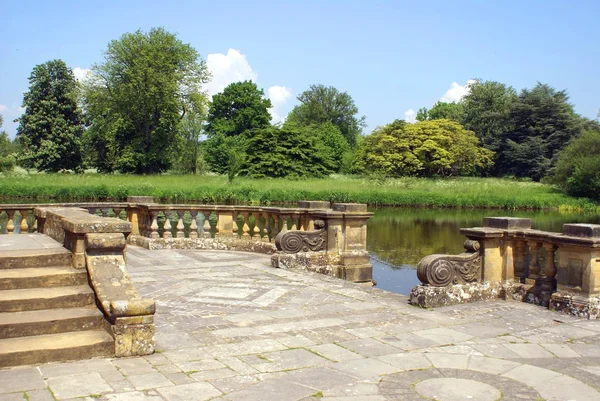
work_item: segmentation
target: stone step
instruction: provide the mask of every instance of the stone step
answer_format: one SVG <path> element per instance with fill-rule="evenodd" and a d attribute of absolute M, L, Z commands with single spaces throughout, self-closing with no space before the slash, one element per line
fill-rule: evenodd
<path fill-rule="evenodd" d="M 0 252 L 0 269 L 28 268 L 33 267 L 58 266 L 72 266 L 72 254 L 68 249 L 61 247 L 57 248 L 16 250 L 4 250 Z"/>
<path fill-rule="evenodd" d="M 70 286 L 75 285 L 82 285 L 87 283 L 87 271 L 83 269 L 75 269 L 69 265 L 65 267 L 38 267 L 26 268 L 0 269 L 0 290 L 6 290 L 45 287 Z"/>
<path fill-rule="evenodd" d="M 24 289 L 8 290 L 0 291 L 0 312 L 14 312 L 46 309 L 78 307 L 94 304 L 94 294 L 89 285 L 81 285 L 79 286 L 69 286 L 44 288 Z"/>
<path fill-rule="evenodd" d="M 42 335 L 16 338 L 0 339 L 0 367 L 45 363 L 55 361 L 62 361 L 93 358 L 94 357 L 108 357 L 114 355 L 114 338 L 104 330 L 89 330 L 84 331 Z"/>
<path fill-rule="evenodd" d="M 102 328 L 104 324 L 104 316 L 94 304 L 86 307 L 14 312 L 0 313 L 0 339 L 60 333 L 74 331 L 92 330 Z"/>

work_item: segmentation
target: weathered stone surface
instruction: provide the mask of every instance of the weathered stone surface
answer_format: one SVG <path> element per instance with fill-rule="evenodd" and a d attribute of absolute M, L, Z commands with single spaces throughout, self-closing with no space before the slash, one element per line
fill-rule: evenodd
<path fill-rule="evenodd" d="M 600 225 L 590 224 L 563 224 L 563 234 L 567 236 L 584 237 L 600 237 Z"/>
<path fill-rule="evenodd" d="M 492 228 L 512 230 L 521 229 L 531 229 L 531 219 L 527 218 L 505 217 L 484 217 L 483 220 L 483 226 Z"/>
<path fill-rule="evenodd" d="M 422 307 L 436 307 L 453 305 L 495 299 L 505 299 L 522 300 L 527 287 L 519 283 L 509 282 L 501 283 L 485 282 L 483 283 L 474 283 L 451 285 L 447 287 L 419 286 L 413 287 L 410 294 L 410 304 Z"/>
<path fill-rule="evenodd" d="M 154 197 L 150 196 L 128 196 L 127 198 L 127 202 L 130 203 L 154 203 Z"/>
<path fill-rule="evenodd" d="M 556 292 L 550 298 L 549 308 L 561 313 L 589 319 L 597 319 L 600 315 L 600 298 L 596 297 L 587 297 L 575 294 Z"/>
<path fill-rule="evenodd" d="M 124 235 L 121 233 L 105 233 L 101 234 L 95 233 L 90 233 L 85 235 L 85 243 L 86 251 L 88 252 L 96 250 L 109 251 L 121 251 L 125 249 L 126 245 L 126 241 Z"/>
<path fill-rule="evenodd" d="M 299 208 L 312 209 L 330 209 L 331 205 L 331 203 L 327 201 L 300 201 L 298 202 L 298 206 Z"/>
<path fill-rule="evenodd" d="M 349 213 L 366 213 L 367 211 L 367 204 L 347 203 L 335 203 L 331 206 L 333 211 Z"/>

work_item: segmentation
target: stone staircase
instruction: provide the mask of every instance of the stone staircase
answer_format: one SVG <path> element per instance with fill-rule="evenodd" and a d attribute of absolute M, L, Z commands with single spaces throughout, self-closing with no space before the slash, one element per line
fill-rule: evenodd
<path fill-rule="evenodd" d="M 29 249 L 0 252 L 0 367 L 90 358 L 100 356 L 114 356 L 115 343 L 113 338 L 108 332 L 104 317 L 96 305 L 94 293 L 88 283 L 87 270 L 73 268 L 71 252 L 61 246 L 48 249 Z"/>

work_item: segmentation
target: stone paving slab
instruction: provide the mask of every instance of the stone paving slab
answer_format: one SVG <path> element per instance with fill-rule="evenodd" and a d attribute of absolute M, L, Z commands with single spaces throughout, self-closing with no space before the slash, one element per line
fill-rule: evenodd
<path fill-rule="evenodd" d="M 494 301 L 425 310 L 407 305 L 407 297 L 321 275 L 273 269 L 267 256 L 237 252 L 172 250 L 150 251 L 133 246 L 128 249 L 128 269 L 141 295 L 156 299 L 156 353 L 151 356 L 119 359 L 107 358 L 0 370 L 0 401 L 24 400 L 74 400 L 151 401 L 191 400 L 297 401 L 320 400 L 352 401 L 421 400 L 434 396 L 440 400 L 468 399 L 535 400 L 600 400 L 600 321 L 583 320 L 561 315 L 536 306 L 516 302 Z"/>

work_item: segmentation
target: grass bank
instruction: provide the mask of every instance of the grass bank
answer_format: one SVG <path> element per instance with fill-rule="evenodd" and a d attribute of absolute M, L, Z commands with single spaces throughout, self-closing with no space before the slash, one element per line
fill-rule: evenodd
<path fill-rule="evenodd" d="M 15 175 L 0 176 L 0 196 L 2 202 L 31 200 L 86 201 L 125 200 L 128 195 L 143 195 L 154 196 L 158 201 L 171 203 L 188 202 L 222 204 L 248 203 L 259 205 L 294 202 L 300 200 L 327 200 L 335 202 L 352 202 L 367 203 L 372 206 L 448 207 L 465 208 L 542 209 L 557 209 L 566 211 L 591 210 L 600 210 L 599 205 L 591 200 L 566 196 L 551 186 L 539 183 L 490 178 L 468 178 L 434 179 L 406 178 L 382 180 L 341 176 L 334 176 L 327 179 L 311 179 L 301 180 L 236 178 L 233 184 L 228 184 L 226 177 L 214 176 L 169 175 L 145 176 L 87 174 L 80 175 L 66 174 L 19 174 Z"/>

